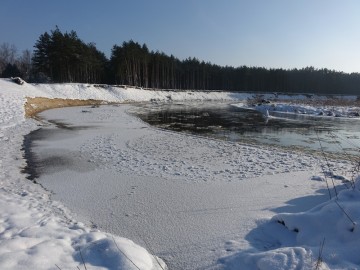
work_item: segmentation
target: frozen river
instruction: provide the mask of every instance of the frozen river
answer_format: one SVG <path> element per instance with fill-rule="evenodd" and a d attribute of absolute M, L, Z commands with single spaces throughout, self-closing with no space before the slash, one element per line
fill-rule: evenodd
<path fill-rule="evenodd" d="M 227 256 L 238 250 L 251 247 L 262 248 L 266 245 L 254 231 L 259 221 L 266 219 L 281 211 L 292 212 L 303 211 L 327 199 L 324 183 L 310 180 L 312 176 L 320 174 L 322 161 L 304 153 L 283 151 L 266 146 L 257 147 L 230 141 L 215 140 L 155 128 L 128 113 L 135 109 L 130 105 L 119 106 L 79 107 L 49 110 L 39 115 L 50 123 L 30 135 L 32 153 L 30 158 L 39 177 L 37 181 L 53 193 L 53 199 L 61 201 L 77 215 L 77 219 L 105 231 L 129 238 L 165 260 L 170 269 L 223 269 L 221 257 Z M 347 171 L 350 165 L 347 161 L 335 162 L 334 172 Z"/>

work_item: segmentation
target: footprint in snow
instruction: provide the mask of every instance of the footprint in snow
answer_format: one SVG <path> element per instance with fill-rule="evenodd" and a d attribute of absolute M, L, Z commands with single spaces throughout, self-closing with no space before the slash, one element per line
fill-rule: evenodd
<path fill-rule="evenodd" d="M 127 194 L 130 196 L 132 196 L 135 192 L 135 191 L 137 188 L 137 186 L 131 186 L 131 191 Z"/>

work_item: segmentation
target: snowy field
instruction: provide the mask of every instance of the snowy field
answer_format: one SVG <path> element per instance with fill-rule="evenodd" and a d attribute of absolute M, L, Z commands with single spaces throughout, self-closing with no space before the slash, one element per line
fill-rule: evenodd
<path fill-rule="evenodd" d="M 139 89 L 101 88 L 88 85 L 17 85 L 6 80 L 0 80 L 0 143 L 3 154 L 0 161 L 1 200 L 0 269 L 84 269 L 84 263 L 90 269 L 166 269 L 162 258 L 171 269 L 314 269 L 320 249 L 323 262 L 318 269 L 360 269 L 360 234 L 357 224 L 360 220 L 359 203 L 359 187 L 353 187 L 352 162 L 328 160 L 329 166 L 336 177 L 324 177 L 321 166 L 326 163 L 314 157 L 294 152 L 283 152 L 269 148 L 236 144 L 156 130 L 126 112 L 130 105 L 59 109 L 43 112 L 43 117 L 68 124 L 70 128 L 61 128 L 24 118 L 25 97 L 96 99 L 113 102 L 192 100 L 223 100 L 244 101 L 253 95 L 215 92 L 178 92 L 146 91 Z M 26 179 L 21 170 L 25 165 L 22 148 L 23 136 L 39 127 L 43 127 L 34 143 L 41 164 L 45 164 L 38 180 L 48 191 Z M 331 201 L 326 185 L 330 185 Z M 332 180 L 336 185 L 336 191 L 332 185 Z M 306 100 L 305 96 L 295 97 Z"/>

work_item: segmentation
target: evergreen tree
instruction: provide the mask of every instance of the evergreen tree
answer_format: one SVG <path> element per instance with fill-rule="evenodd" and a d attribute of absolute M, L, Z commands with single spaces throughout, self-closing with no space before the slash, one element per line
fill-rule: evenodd
<path fill-rule="evenodd" d="M 35 45 L 34 55 L 32 59 L 35 73 L 54 82 L 112 83 L 150 88 L 208 90 L 245 91 L 278 92 L 307 92 L 327 94 L 333 93 L 342 94 L 360 94 L 360 74 L 356 73 L 348 74 L 326 69 L 317 69 L 310 67 L 289 70 L 279 69 L 268 69 L 261 67 L 253 67 L 241 66 L 236 68 L 228 66 L 225 67 L 202 61 L 193 56 L 181 61 L 172 55 L 168 56 L 162 52 L 149 50 L 146 44 L 141 45 L 131 40 L 118 45 L 114 45 L 111 51 L 110 62 L 101 51 L 98 51 L 94 43 L 85 44 L 77 35 L 75 31 L 62 33 L 57 26 L 50 34 L 46 32 L 40 36 Z"/>
<path fill-rule="evenodd" d="M 72 82 L 95 83 L 101 83 L 105 82 L 105 71 L 107 63 L 107 59 L 103 53 L 97 50 L 95 44 L 92 43 L 86 44 L 80 39 L 78 37 L 75 31 L 62 33 L 58 27 L 49 34 L 46 32 L 40 36 L 35 45 L 34 55 L 32 60 L 33 62 L 35 72 L 39 74 L 43 74 L 48 77 L 54 82 Z"/>

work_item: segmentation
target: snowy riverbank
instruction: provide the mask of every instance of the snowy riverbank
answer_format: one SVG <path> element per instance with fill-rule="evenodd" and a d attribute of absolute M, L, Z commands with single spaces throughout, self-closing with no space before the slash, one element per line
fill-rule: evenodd
<path fill-rule="evenodd" d="M 0 232 L 0 269 L 7 269 L 68 269 L 83 265 L 80 250 L 87 265 L 93 266 L 99 269 L 137 269 L 133 262 L 142 269 L 160 269 L 159 265 L 160 259 L 156 259 L 144 249 L 136 245 L 129 240 L 94 230 L 74 220 L 68 210 L 61 204 L 50 199 L 50 194 L 41 187 L 27 180 L 21 170 L 26 166 L 22 151 L 23 137 L 31 131 L 39 128 L 37 121 L 30 119 L 25 119 L 24 105 L 27 97 L 38 97 L 87 100 L 92 99 L 113 102 L 148 101 L 153 100 L 164 101 L 172 99 L 184 100 L 191 99 L 232 99 L 232 94 L 214 93 L 173 92 L 149 91 L 138 89 L 127 89 L 111 87 L 95 87 L 91 85 L 67 84 L 38 85 L 28 84 L 18 85 L 7 79 L 0 79 L 0 143 L 2 154 L 0 162 L 0 179 L 1 183 L 0 198 L 1 211 L 0 216 L 1 223 Z"/>
<path fill-rule="evenodd" d="M 177 197 L 184 202 L 178 213 L 198 229 L 189 232 L 179 225 L 176 237 L 183 235 L 193 245 L 187 246 L 190 253 L 209 244 L 216 250 L 205 249 L 203 254 L 214 260 L 212 268 L 239 269 L 290 269 L 311 267 L 316 259 L 321 240 L 325 238 L 322 268 L 347 269 L 357 269 L 360 237 L 356 223 L 360 222 L 358 188 L 339 192 L 338 201 L 326 199 L 326 186 L 324 181 L 309 181 L 319 179 L 321 169 L 310 155 L 306 157 L 288 153 L 282 153 L 255 147 L 237 146 L 174 134 L 170 138 L 166 133 L 150 129 L 122 111 L 122 122 L 126 145 L 112 132 L 102 136 L 88 137 L 87 143 L 81 143 L 80 154 L 92 153 L 89 158 L 106 165 L 107 170 L 116 170 L 120 167 L 135 180 L 136 184 L 126 180 L 121 185 L 129 189 L 129 194 L 147 207 L 147 223 L 140 225 L 156 231 L 156 218 L 150 214 L 164 206 L 160 204 L 154 208 L 151 203 L 146 203 L 146 198 L 158 198 L 160 203 Z M 158 261 L 145 250 L 129 240 L 98 231 L 74 220 L 69 210 L 60 203 L 49 198 L 50 194 L 41 187 L 28 181 L 20 171 L 25 165 L 21 148 L 24 135 L 38 128 L 36 121 L 24 118 L 24 104 L 27 97 L 94 99 L 116 102 L 139 101 L 202 100 L 206 99 L 239 101 L 251 98 L 253 94 L 244 94 L 213 92 L 167 92 L 73 84 L 59 85 L 17 85 L 7 80 L 0 80 L 0 143 L 3 153 L 0 164 L 1 200 L 0 269 L 63 269 L 82 267 L 82 256 L 89 269 L 136 269 L 127 256 L 141 269 L 160 269 Z M 209 217 L 222 219 L 222 212 L 226 212 L 229 228 L 222 228 L 221 241 L 200 242 L 201 238 L 223 226 L 209 221 Z M 120 212 L 127 213 L 136 225 L 138 211 L 126 200 L 113 200 Z M 162 218 L 168 222 L 168 235 L 175 232 L 170 230 L 180 221 L 179 216 L 170 215 L 179 205 L 167 205 Z M 81 182 L 94 179 L 101 170 L 93 173 L 91 177 L 82 176 L 72 193 L 93 192 L 92 185 L 84 187 Z M 115 116 L 114 109 L 100 109 L 99 122 Z M 215 198 L 211 204 L 197 197 L 202 190 Z M 68 171 L 69 177 L 60 176 L 70 185 L 72 177 L 81 175 Z M 76 202 L 71 207 L 89 209 L 91 205 Z M 346 162 L 339 162 L 341 170 L 347 171 L 352 165 Z M 186 152 L 191 153 L 182 158 L 183 152 L 177 153 L 181 147 L 189 147 Z M 142 181 L 146 178 L 164 190 L 151 189 L 152 183 Z M 192 214 L 203 208 L 200 221 Z M 88 221 L 94 217 L 83 212 L 79 215 Z M 109 225 L 108 230 L 123 236 L 120 231 Z M 160 256 L 170 260 L 166 254 L 172 253 L 163 249 Z M 324 202 L 309 212 L 296 213 L 307 210 L 320 202 Z M 174 238 L 163 239 L 164 248 Z M 185 188 L 187 192 L 185 197 L 176 191 Z M 242 173 L 247 180 L 243 182 L 237 180 Z M 81 117 L 92 117 L 91 113 L 80 113 Z M 176 187 L 163 185 L 166 179 Z M 112 185 L 100 185 L 111 192 Z M 269 220 L 275 213 L 291 212 L 294 214 L 278 214 Z M 155 246 L 150 245 L 152 249 L 161 248 L 161 242 Z M 126 232 L 127 224 L 118 224 Z M 230 201 L 223 199 L 231 192 Z M 106 209 L 106 204 L 99 203 L 101 209 Z M 135 240 L 136 236 L 129 233 L 129 238 Z M 143 191 L 151 191 L 145 198 Z M 340 204 L 344 211 L 340 211 L 336 203 Z M 112 180 L 110 172 L 105 178 Z M 63 199 L 62 194 L 52 196 Z M 221 182 L 230 182 L 225 187 Z M 347 215 L 354 221 L 350 224 Z M 206 163 L 201 157 L 209 159 Z M 320 198 L 316 193 L 324 194 Z M 323 219 L 329 226 L 323 225 Z M 220 247 L 225 240 L 225 247 Z"/>

